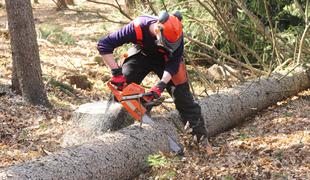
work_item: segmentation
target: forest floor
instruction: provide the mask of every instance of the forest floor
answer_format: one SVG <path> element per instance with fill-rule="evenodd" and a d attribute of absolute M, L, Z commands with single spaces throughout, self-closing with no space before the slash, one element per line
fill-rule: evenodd
<path fill-rule="evenodd" d="M 72 11 L 57 11 L 52 1 L 38 4 L 33 6 L 44 80 L 49 99 L 53 106 L 52 109 L 30 105 L 23 101 L 21 97 L 13 93 L 9 88 L 12 68 L 9 38 L 5 28 L 6 15 L 5 10 L 0 8 L 0 142 L 0 169 L 38 157 L 50 154 L 61 149 L 61 136 L 69 129 L 71 114 L 80 104 L 107 99 L 109 93 L 107 88 L 101 80 L 108 80 L 110 76 L 108 69 L 99 63 L 96 45 L 99 38 L 110 31 L 109 27 L 118 28 L 89 13 L 79 13 Z M 254 116 L 249 118 L 246 123 L 210 139 L 214 153 L 210 155 L 200 151 L 197 146 L 189 145 L 188 137 L 184 136 L 182 142 L 185 147 L 185 155 L 181 158 L 160 153 L 157 157 L 158 164 L 152 167 L 151 171 L 138 177 L 138 179 L 266 179 L 310 179 L 310 90 L 307 90 L 274 105 Z M 78 74 L 86 75 L 88 80 L 92 85 L 92 89 L 85 89 L 77 88 L 73 81 L 70 82 L 71 77 Z M 206 96 L 204 89 L 196 76 L 191 79 L 196 93 L 201 98 Z M 155 76 L 149 75 L 143 84 L 146 87 L 150 87 L 155 80 Z M 166 113 L 161 109 L 156 107 L 155 112 Z M 165 103 L 169 108 L 173 109 L 173 104 Z M 201 70 L 206 69 L 201 66 Z"/>

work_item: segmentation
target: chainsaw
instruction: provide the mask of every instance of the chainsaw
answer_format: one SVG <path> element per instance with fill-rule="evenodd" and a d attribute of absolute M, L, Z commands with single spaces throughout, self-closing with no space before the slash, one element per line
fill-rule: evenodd
<path fill-rule="evenodd" d="M 148 114 L 149 114 L 152 108 L 152 107 L 161 105 L 164 99 L 162 98 L 150 101 L 148 97 L 146 96 L 151 96 L 154 94 L 151 92 L 145 92 L 145 89 L 139 85 L 135 83 L 131 83 L 124 88 L 123 91 L 119 91 L 111 82 L 108 82 L 107 85 L 111 91 L 113 96 L 116 100 L 122 104 L 122 105 L 134 119 L 140 123 L 140 127 L 142 128 L 142 123 L 145 123 L 150 125 L 155 124 L 157 124 L 151 118 Z M 179 144 L 173 138 L 168 135 L 168 139 L 170 150 L 171 151 L 176 154 L 181 155 L 183 154 L 183 147 Z"/>

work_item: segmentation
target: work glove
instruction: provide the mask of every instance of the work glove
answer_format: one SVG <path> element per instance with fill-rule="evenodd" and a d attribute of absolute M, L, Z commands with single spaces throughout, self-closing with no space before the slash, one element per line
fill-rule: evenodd
<path fill-rule="evenodd" d="M 149 92 L 151 92 L 152 95 L 148 96 L 146 96 L 146 100 L 149 102 L 153 100 L 153 99 L 157 99 L 161 97 L 161 93 L 163 92 L 167 85 L 167 84 L 162 81 L 161 80 L 158 84 L 151 88 Z"/>
<path fill-rule="evenodd" d="M 125 88 L 126 84 L 126 80 L 125 76 L 123 76 L 122 72 L 122 68 L 115 68 L 117 69 L 112 69 L 111 72 L 112 74 L 111 83 L 117 87 L 117 90 L 121 91 Z"/>

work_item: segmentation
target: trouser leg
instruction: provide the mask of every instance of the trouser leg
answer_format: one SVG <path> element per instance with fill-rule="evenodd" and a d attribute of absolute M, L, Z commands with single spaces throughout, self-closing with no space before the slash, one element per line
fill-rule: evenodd
<path fill-rule="evenodd" d="M 201 109 L 200 105 L 196 102 L 194 100 L 192 95 L 190 91 L 188 82 L 176 86 L 174 87 L 170 82 L 167 89 L 169 93 L 173 96 L 175 105 L 181 116 L 183 123 L 186 124 L 188 120 L 190 126 L 193 130 L 192 134 L 197 135 L 197 136 L 199 140 L 202 135 L 207 135 L 207 133 L 201 113 Z"/>
<path fill-rule="evenodd" d="M 133 82 L 139 84 L 142 82 L 142 81 L 150 71 L 150 69 L 148 63 L 145 58 L 141 53 L 139 53 L 132 56 L 125 60 L 122 66 L 122 72 L 123 74 L 126 78 L 126 82 L 129 84 Z"/>
<path fill-rule="evenodd" d="M 191 93 L 190 90 L 188 82 L 183 83 L 175 86 L 171 80 L 168 84 L 167 88 L 166 88 L 169 94 L 173 97 L 176 108 L 180 114 L 182 122 L 185 124 L 189 122 L 190 126 L 193 130 L 192 134 L 197 135 L 197 136 L 199 140 L 202 135 L 207 135 L 207 133 L 201 113 L 201 109 L 200 105 L 196 102 L 195 102 Z M 161 79 L 163 72 L 163 68 L 154 68 L 156 69 L 152 69 Z"/>

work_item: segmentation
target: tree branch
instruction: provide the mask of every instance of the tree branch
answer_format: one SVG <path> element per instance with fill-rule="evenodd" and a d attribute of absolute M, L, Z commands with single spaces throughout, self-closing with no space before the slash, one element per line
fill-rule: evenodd
<path fill-rule="evenodd" d="M 278 65 L 281 65 L 282 63 L 280 59 L 280 58 L 277 46 L 277 41 L 275 35 L 274 29 L 272 25 L 272 22 L 271 17 L 269 11 L 268 5 L 266 0 L 264 0 L 264 5 L 266 13 L 268 19 L 269 25 L 271 32 L 272 41 L 273 47 L 273 53 L 274 51 L 277 57 L 278 63 Z"/>
<path fill-rule="evenodd" d="M 96 14 L 101 18 L 113 23 L 122 24 L 127 24 L 130 22 L 124 21 L 118 21 L 111 19 L 106 16 L 103 15 L 98 12 L 100 11 L 85 10 L 77 10 L 69 8 L 68 10 L 82 13 L 85 12 Z"/>
<path fill-rule="evenodd" d="M 268 74 L 266 72 L 259 70 L 253 67 L 248 65 L 249 64 L 245 64 L 234 58 L 218 50 L 215 46 L 211 46 L 202 42 L 199 41 L 191 38 L 191 37 L 185 35 L 185 38 L 192 42 L 193 42 L 201 46 L 203 46 L 207 48 L 209 50 L 213 51 L 220 56 L 221 56 L 234 63 L 245 68 L 250 70 L 251 69 L 255 72 L 262 75 L 264 74 Z"/>
<path fill-rule="evenodd" d="M 158 14 L 154 7 L 153 6 L 152 2 L 150 0 L 146 0 L 149 6 L 153 13 L 153 14 L 157 16 Z"/>
<path fill-rule="evenodd" d="M 192 61 L 191 58 L 189 58 L 186 54 L 184 55 L 188 57 L 187 58 L 192 66 L 198 71 L 195 71 L 202 81 L 203 82 L 209 86 L 212 90 L 214 93 L 216 90 L 216 88 L 209 82 L 208 78 L 206 78 L 205 74 L 201 73 L 198 69 L 198 67 L 195 63 L 195 62 Z M 205 88 L 206 90 L 206 87 Z"/>
<path fill-rule="evenodd" d="M 305 13 L 301 5 L 298 0 L 294 0 L 294 3 L 297 8 L 298 8 L 300 15 L 305 15 Z M 306 10 L 307 10 L 307 9 L 306 8 Z"/>
<path fill-rule="evenodd" d="M 239 76 L 233 72 L 228 69 L 223 62 L 219 61 L 205 53 L 194 52 L 192 51 L 186 51 L 189 53 L 195 54 L 200 56 L 203 57 L 207 58 L 211 60 L 215 63 L 221 66 L 222 67 L 233 76 L 237 78 L 240 82 L 244 82 L 244 78 L 241 76 Z"/>
<path fill-rule="evenodd" d="M 309 23 L 307 24 L 306 25 L 306 26 L 304 30 L 303 34 L 301 38 L 299 46 L 299 50 L 297 60 L 297 64 L 301 63 L 300 62 L 301 55 L 302 51 L 303 44 L 306 37 L 306 35 L 310 27 L 310 23 Z"/>
<path fill-rule="evenodd" d="M 88 0 L 86 1 L 91 2 L 93 3 L 105 5 L 110 6 L 118 10 L 119 10 L 120 13 L 128 19 L 131 20 L 133 19 L 127 14 L 126 14 L 120 6 L 117 0 L 114 1 L 117 3 L 117 6 L 111 3 L 101 2 L 93 0 Z"/>
<path fill-rule="evenodd" d="M 217 21 L 219 25 L 227 34 L 230 38 L 231 41 L 236 45 L 237 49 L 241 54 L 243 58 L 246 62 L 252 73 L 255 74 L 255 71 L 252 70 L 252 66 L 246 54 L 243 49 L 247 50 L 249 53 L 253 54 L 254 57 L 257 58 L 258 61 L 262 61 L 260 57 L 253 51 L 251 50 L 245 45 L 239 41 L 236 34 L 231 30 L 230 25 L 227 24 L 227 19 L 225 19 L 225 17 L 217 6 L 214 0 L 211 0 L 212 5 L 210 2 L 207 2 L 210 7 L 209 7 L 199 0 L 197 0 L 199 4 L 203 6 Z"/>

